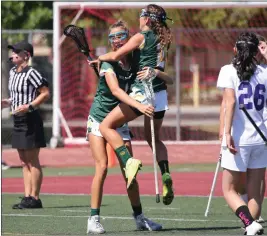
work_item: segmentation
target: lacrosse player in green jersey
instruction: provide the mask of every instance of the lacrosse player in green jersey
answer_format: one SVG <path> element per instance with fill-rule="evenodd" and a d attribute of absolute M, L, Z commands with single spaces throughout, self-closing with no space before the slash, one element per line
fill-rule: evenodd
<path fill-rule="evenodd" d="M 104 182 L 107 174 L 107 168 L 108 160 L 106 148 L 107 143 L 103 137 L 99 129 L 99 125 L 110 112 L 121 102 L 128 104 L 147 116 L 152 116 L 154 109 L 151 105 L 142 104 L 127 95 L 128 90 L 135 78 L 137 70 L 137 65 L 134 63 L 139 52 L 134 52 L 125 56 L 118 62 L 103 62 L 100 69 L 100 76 L 97 91 L 89 113 L 87 128 L 87 138 L 90 142 L 90 147 L 95 163 L 96 168 L 94 177 L 91 188 L 91 212 L 87 226 L 87 233 L 93 233 L 97 234 L 106 233 L 100 222 L 100 208 L 102 199 Z M 161 230 L 162 226 L 144 217 L 140 200 L 139 189 L 137 181 L 133 181 L 131 188 L 127 189 L 128 196 L 130 200 L 136 225 L 138 230 L 145 230 L 156 231 Z M 110 27 L 109 41 L 114 52 L 125 44 L 129 38 L 129 32 L 124 22 L 118 21 Z M 132 153 L 130 132 L 127 124 L 123 124 L 121 127 L 117 128 L 118 133 L 121 136 L 128 151 Z M 155 70 L 160 77 L 168 81 L 170 78 L 163 72 Z M 123 176 L 126 182 L 125 172 L 124 174 L 122 161 L 119 159 L 120 164 Z"/>
<path fill-rule="evenodd" d="M 155 107 L 154 124 L 157 159 L 162 175 L 163 185 L 163 203 L 168 205 L 172 202 L 174 195 L 172 185 L 172 180 L 169 169 L 167 149 L 159 137 L 160 128 L 161 128 L 165 112 L 168 108 L 166 85 L 169 81 L 159 78 L 153 69 L 154 67 L 164 71 L 165 61 L 164 51 L 169 49 L 171 41 L 171 33 L 166 23 L 167 18 L 165 10 L 159 6 L 154 4 L 150 4 L 140 12 L 140 26 L 141 32 L 134 35 L 126 44 L 116 51 L 108 53 L 99 57 L 98 60 L 90 62 L 93 64 L 102 61 L 118 61 L 124 56 L 133 51 L 138 50 L 140 54 L 139 59 L 138 77 L 131 86 L 131 91 L 130 96 L 142 104 L 148 104 L 149 100 L 145 93 L 144 85 L 140 79 L 145 79 L 145 74 L 152 74 L 154 78 L 152 82 L 155 100 L 154 103 Z M 142 114 L 135 107 L 122 103 L 112 111 L 103 121 L 100 126 L 100 130 L 103 136 L 112 147 L 120 158 L 124 166 L 128 182 L 127 187 L 129 188 L 132 182 L 135 178 L 141 166 L 141 161 L 132 157 L 116 129 L 123 124 L 135 119 Z M 152 146 L 151 139 L 149 117 L 145 117 L 145 128 L 146 138 L 150 146 Z"/>

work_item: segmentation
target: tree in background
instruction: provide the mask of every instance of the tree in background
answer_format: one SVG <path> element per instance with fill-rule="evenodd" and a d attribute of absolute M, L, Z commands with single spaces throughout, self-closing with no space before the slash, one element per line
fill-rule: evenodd
<path fill-rule="evenodd" d="M 32 2 L 28 1 L 27 2 L 19 1 L 3 1 L 1 4 L 1 11 L 2 29 L 53 29 L 53 20 L 52 16 L 53 8 L 53 1 Z M 2 76 L 2 97 L 7 97 L 8 75 L 9 67 L 7 63 L 8 55 L 7 45 L 16 41 L 24 39 L 22 34 L 15 35 L 11 35 L 1 34 L 2 40 Z"/>

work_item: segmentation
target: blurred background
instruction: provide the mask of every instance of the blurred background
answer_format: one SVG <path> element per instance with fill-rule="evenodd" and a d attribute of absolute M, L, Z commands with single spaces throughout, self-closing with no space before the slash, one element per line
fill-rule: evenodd
<path fill-rule="evenodd" d="M 221 8 L 205 9 L 198 6 L 188 9 L 167 9 L 167 15 L 174 20 L 167 22 L 173 33 L 172 45 L 169 51 L 166 72 L 174 78 L 175 84 L 168 87 L 169 104 L 170 108 L 164 120 L 164 126 L 161 133 L 163 140 L 218 140 L 219 108 L 221 100 L 221 93 L 216 87 L 217 78 L 219 71 L 222 66 L 231 62 L 235 40 L 240 33 L 246 31 L 253 31 L 267 38 L 267 9 L 262 7 L 254 8 Z M 96 90 L 98 80 L 92 69 L 88 67 L 84 54 L 79 53 L 76 46 L 70 39 L 66 38 L 60 46 L 60 78 L 53 77 L 53 34 L 58 33 L 53 30 L 53 2 L 2 2 L 2 32 L 1 36 L 2 44 L 1 52 L 2 60 L 2 83 L 1 90 L 2 98 L 8 97 L 8 73 L 12 65 L 7 62 L 9 55 L 7 45 L 23 40 L 27 40 L 34 45 L 35 55 L 31 63 L 49 81 L 52 97 L 41 109 L 48 143 L 52 135 L 53 93 L 53 79 L 58 79 L 60 83 L 60 109 L 71 133 L 74 138 L 85 137 L 87 116 Z M 139 17 L 140 9 L 120 9 L 116 8 L 94 9 L 86 7 L 81 11 L 78 2 L 76 7 L 63 6 L 58 17 L 60 31 L 57 35 L 62 36 L 64 27 L 71 23 L 76 16 L 77 18 L 76 25 L 84 28 L 93 56 L 93 58 L 110 51 L 107 38 L 109 25 L 120 19 L 126 21 L 132 34 L 139 31 Z M 8 109 L 3 109 L 2 114 L 2 145 L 6 147 L 10 146 L 12 122 Z M 143 119 L 142 117 L 130 123 L 134 136 L 134 140 L 143 140 Z M 67 137 L 66 128 L 60 124 L 60 130 L 62 137 Z"/>

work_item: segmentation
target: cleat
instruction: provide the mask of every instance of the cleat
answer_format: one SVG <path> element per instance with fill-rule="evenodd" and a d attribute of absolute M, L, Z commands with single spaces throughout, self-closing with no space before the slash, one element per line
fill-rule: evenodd
<path fill-rule="evenodd" d="M 142 165 L 141 161 L 137 159 L 131 158 L 127 161 L 125 169 L 125 173 L 127 180 L 127 188 L 128 190 L 135 179 L 136 176 L 139 170 L 141 169 Z"/>
<path fill-rule="evenodd" d="M 141 230 L 156 231 L 160 231 L 162 229 L 162 225 L 161 225 L 150 220 L 146 218 L 145 218 L 143 214 L 141 214 L 136 217 L 134 217 L 136 223 L 137 229 L 137 230 Z"/>
<path fill-rule="evenodd" d="M 2 169 L 3 170 L 7 170 L 11 167 L 9 166 L 4 162 L 3 161 L 1 165 Z"/>
<path fill-rule="evenodd" d="M 37 201 L 34 197 L 30 197 L 30 201 L 29 208 L 43 208 L 41 199 L 37 199 Z"/>
<path fill-rule="evenodd" d="M 30 197 L 25 197 L 25 196 L 20 199 L 22 199 L 20 203 L 14 204 L 12 207 L 12 209 L 20 209 L 29 208 L 31 197 L 29 196 Z"/>
<path fill-rule="evenodd" d="M 174 198 L 174 195 L 172 185 L 172 179 L 170 174 L 168 173 L 164 173 L 162 177 L 163 187 L 163 203 L 166 205 L 170 205 L 172 202 Z"/>
<path fill-rule="evenodd" d="M 258 223 L 256 221 L 252 221 L 254 222 L 250 225 L 246 227 L 244 235 L 262 235 L 264 231 L 262 226 Z"/>
<path fill-rule="evenodd" d="M 104 234 L 105 232 L 104 228 L 103 227 L 100 223 L 100 219 L 99 215 L 94 215 L 96 216 L 91 216 L 88 218 L 87 227 L 87 232 L 88 236 L 90 234 Z"/>
<path fill-rule="evenodd" d="M 40 199 L 36 200 L 36 199 L 30 196 L 28 197 L 23 197 L 20 203 L 13 205 L 12 209 L 34 209 L 43 208 L 42 203 Z"/>

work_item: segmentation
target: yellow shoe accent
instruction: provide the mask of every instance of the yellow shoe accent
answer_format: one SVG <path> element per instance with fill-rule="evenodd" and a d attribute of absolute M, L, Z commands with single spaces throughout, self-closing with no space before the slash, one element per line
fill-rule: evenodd
<path fill-rule="evenodd" d="M 138 172 L 141 169 L 142 165 L 142 164 L 140 160 L 132 158 L 131 158 L 127 161 L 125 169 L 125 173 L 127 180 L 127 190 L 130 187 Z"/>
<path fill-rule="evenodd" d="M 165 173 L 165 175 L 164 173 L 162 177 L 163 183 L 163 203 L 166 205 L 170 205 L 172 202 L 174 198 L 174 195 L 172 185 L 172 179 L 169 173 Z"/>

